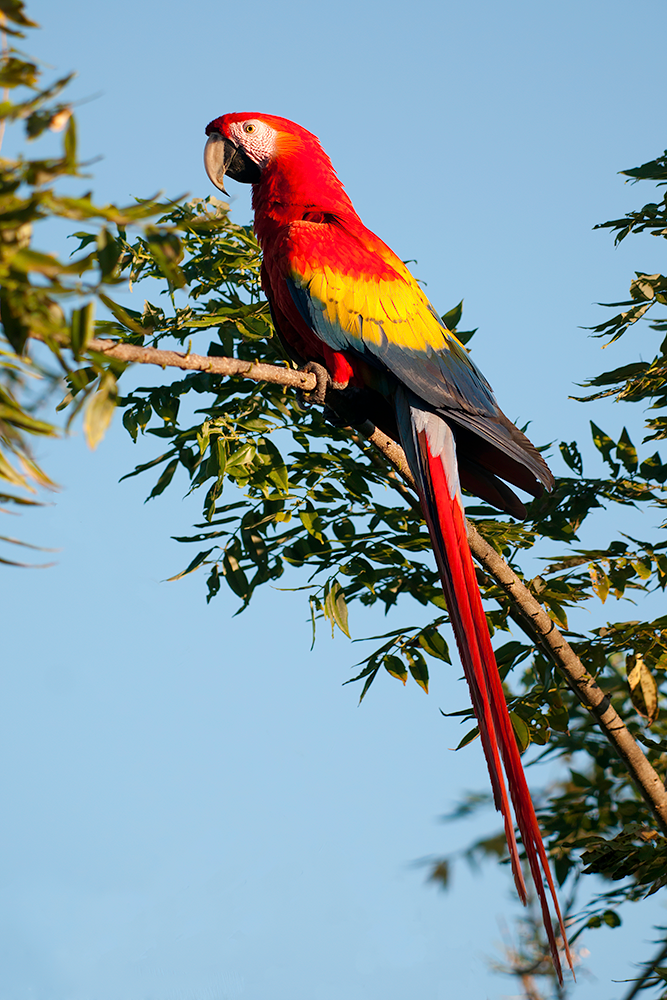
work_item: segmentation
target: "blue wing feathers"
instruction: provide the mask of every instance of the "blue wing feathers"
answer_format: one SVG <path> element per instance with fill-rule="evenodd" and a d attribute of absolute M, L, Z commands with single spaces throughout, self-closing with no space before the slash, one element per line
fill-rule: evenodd
<path fill-rule="evenodd" d="M 357 314 L 356 330 L 335 320 L 326 304 L 311 294 L 309 286 L 287 277 L 286 282 L 293 302 L 303 321 L 316 336 L 332 350 L 359 357 L 376 369 L 383 369 L 438 414 L 470 432 L 507 456 L 512 475 L 511 481 L 537 496 L 540 492 L 532 477 L 550 487 L 553 479 L 544 461 L 528 440 L 502 413 L 490 386 L 465 349 L 453 336 L 448 335 L 440 351 L 430 346 L 412 329 L 417 318 L 401 315 L 392 301 L 381 300 L 385 321 Z M 391 326 L 407 323 L 414 332 L 414 340 L 424 342 L 423 349 L 407 346 L 391 336 Z M 445 333 L 450 334 L 429 302 L 429 312 Z M 515 468 L 514 463 L 530 472 L 523 483 Z M 335 296 L 333 285 L 328 297 Z"/>

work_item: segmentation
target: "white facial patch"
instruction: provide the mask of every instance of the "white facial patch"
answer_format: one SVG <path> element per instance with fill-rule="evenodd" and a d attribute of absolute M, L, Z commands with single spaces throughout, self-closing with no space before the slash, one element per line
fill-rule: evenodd
<path fill-rule="evenodd" d="M 233 122 L 228 127 L 229 136 L 236 145 L 243 149 L 250 159 L 262 168 L 271 160 L 277 151 L 278 132 L 270 126 L 258 119 L 251 119 L 245 121 Z"/>

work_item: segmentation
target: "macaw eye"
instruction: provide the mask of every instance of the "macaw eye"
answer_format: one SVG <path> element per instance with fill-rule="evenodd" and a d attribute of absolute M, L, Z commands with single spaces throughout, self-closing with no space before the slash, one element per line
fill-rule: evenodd
<path fill-rule="evenodd" d="M 250 123 L 246 123 L 243 127 L 245 133 L 250 134 L 255 132 L 256 131 L 256 127 L 254 124 Z"/>

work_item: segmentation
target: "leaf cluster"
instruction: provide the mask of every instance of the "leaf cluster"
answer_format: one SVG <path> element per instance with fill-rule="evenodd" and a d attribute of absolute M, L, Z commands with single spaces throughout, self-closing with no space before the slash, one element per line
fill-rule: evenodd
<path fill-rule="evenodd" d="M 640 320 L 650 320 L 649 328 L 662 336 L 657 352 L 651 361 L 639 360 L 604 373 L 588 380 L 586 386 L 599 390 L 585 397 L 590 400 L 611 397 L 629 402 L 645 401 L 658 414 L 647 421 L 648 436 L 644 440 L 658 440 L 667 437 L 667 419 L 664 412 L 667 407 L 667 315 L 663 312 L 667 302 L 667 278 L 660 273 L 652 274 L 637 272 L 630 285 L 630 299 L 604 305 L 622 309 L 613 316 L 592 328 L 595 335 L 613 342 L 625 334 Z M 667 238 L 667 192 L 661 199 L 646 204 L 639 210 L 627 213 L 624 217 L 606 222 L 597 227 L 611 229 L 617 244 L 631 234 L 646 233 L 659 238 Z M 659 189 L 667 184 L 667 152 L 639 167 L 621 172 L 634 181 L 645 180 L 656 181 Z"/>
<path fill-rule="evenodd" d="M 82 176 L 77 154 L 76 128 L 71 105 L 62 99 L 71 74 L 44 86 L 38 64 L 7 43 L 7 38 L 24 38 L 23 29 L 37 26 L 26 16 L 22 0 L 1 0 L 3 49 L 0 59 L 0 145 L 8 125 L 22 124 L 28 143 L 50 132 L 63 132 L 61 155 L 51 156 L 19 156 L 0 159 L 0 319 L 3 327 L 0 339 L 0 479 L 7 490 L 0 493 L 0 502 L 24 507 L 37 502 L 24 495 L 38 487 L 54 487 L 52 480 L 33 458 L 30 442 L 34 436 L 54 436 L 57 432 L 53 422 L 40 416 L 44 400 L 57 381 L 49 362 L 54 362 L 59 373 L 71 371 L 65 348 L 71 348 L 75 361 L 93 333 L 93 297 L 103 297 L 102 286 L 116 283 L 115 263 L 109 259 L 109 225 L 125 225 L 154 215 L 159 208 L 152 200 L 121 208 L 95 205 L 89 193 L 77 198 L 58 193 L 55 185 L 61 178 Z M 93 249 L 67 262 L 34 246 L 39 222 L 55 218 L 98 223 L 98 229 L 92 238 Z M 115 392 L 112 377 L 92 360 L 90 368 L 110 396 Z M 68 302 L 76 303 L 83 295 L 91 299 L 86 305 L 65 310 Z M 37 340 L 46 347 L 29 353 L 29 342 Z M 15 560 L 0 558 L 0 563 L 19 565 Z M 2 540 L 14 544 L 27 544 L 3 536 Z"/>

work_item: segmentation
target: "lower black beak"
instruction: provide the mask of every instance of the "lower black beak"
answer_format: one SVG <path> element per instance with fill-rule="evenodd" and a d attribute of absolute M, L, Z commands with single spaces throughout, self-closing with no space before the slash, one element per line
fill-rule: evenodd
<path fill-rule="evenodd" d="M 229 139 L 214 131 L 210 133 L 204 151 L 204 164 L 208 177 L 216 187 L 227 195 L 224 185 L 225 174 L 234 179 L 243 183 L 257 183 L 261 176 L 259 167 L 238 147 Z"/>

